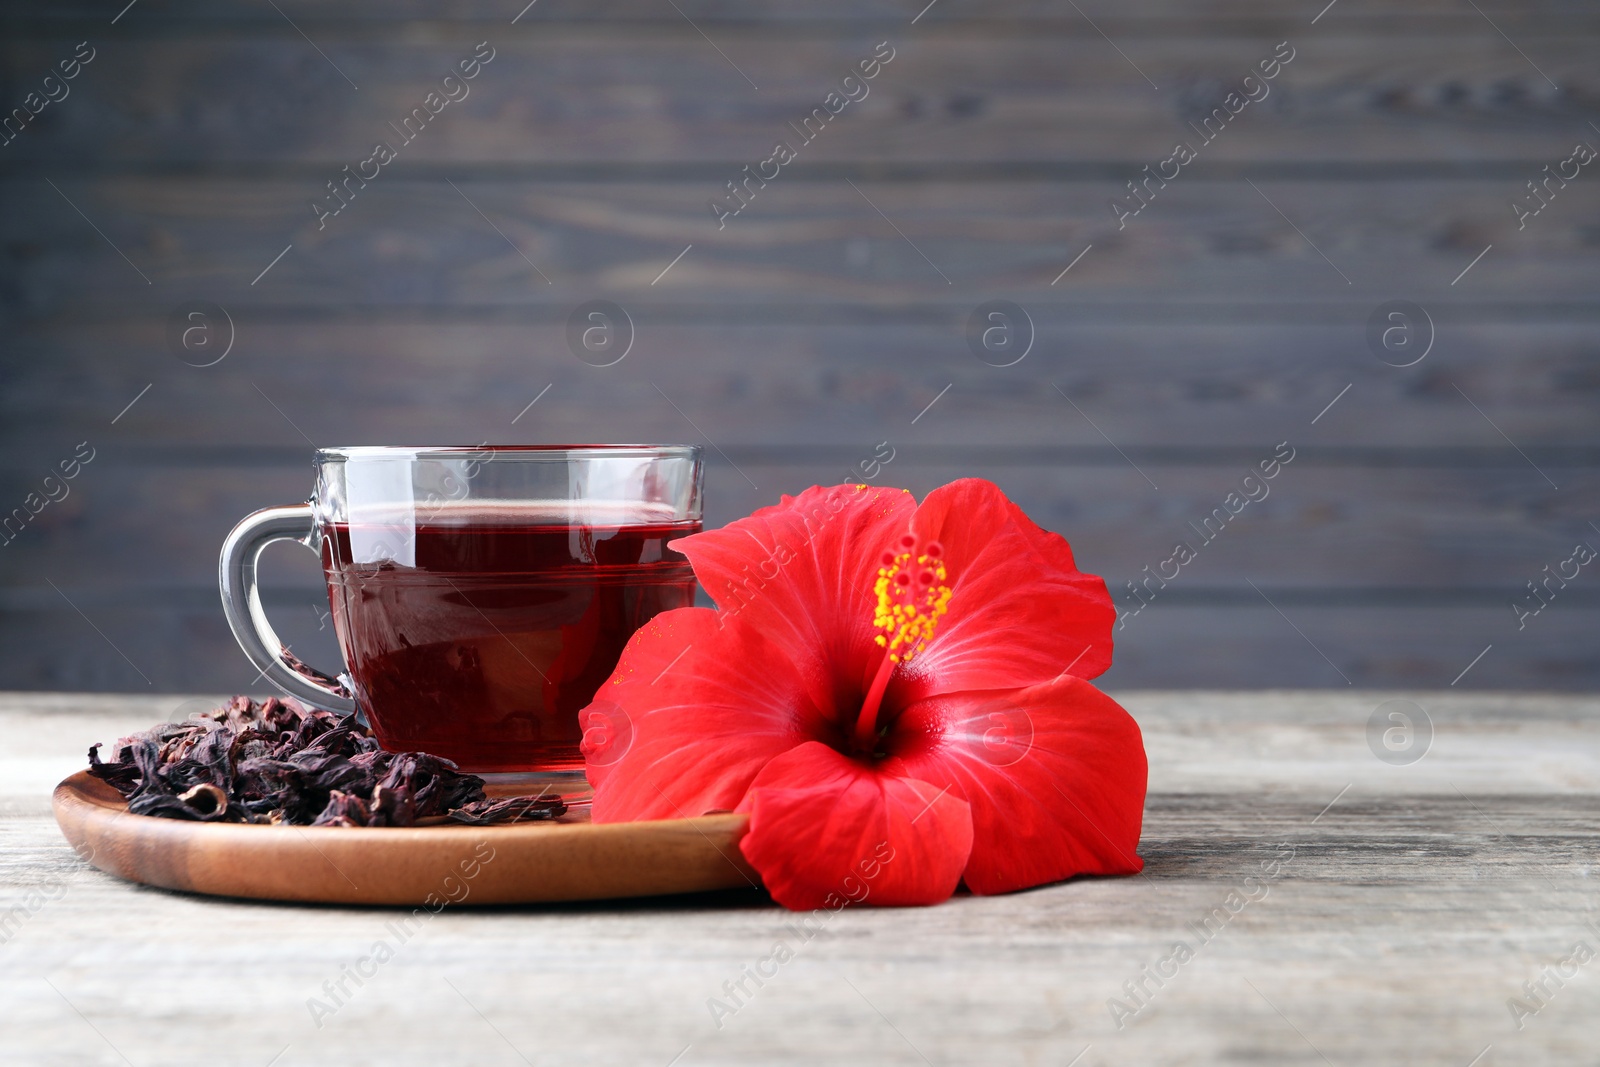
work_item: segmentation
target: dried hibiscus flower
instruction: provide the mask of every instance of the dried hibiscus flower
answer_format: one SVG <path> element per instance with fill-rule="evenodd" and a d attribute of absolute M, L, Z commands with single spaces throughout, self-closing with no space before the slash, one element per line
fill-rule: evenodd
<path fill-rule="evenodd" d="M 269 698 L 259 703 L 240 695 L 221 707 L 183 722 L 166 723 L 117 741 L 111 762 L 99 759 L 99 743 L 89 749 L 89 773 L 113 786 L 125 797 L 131 814 L 200 821 L 328 826 L 405 826 L 449 820 L 476 825 L 555 818 L 567 810 L 561 799 L 548 797 L 486 798 L 483 778 L 461 773 L 453 762 L 426 753 L 388 753 L 354 716 L 307 709 L 292 699 Z"/>

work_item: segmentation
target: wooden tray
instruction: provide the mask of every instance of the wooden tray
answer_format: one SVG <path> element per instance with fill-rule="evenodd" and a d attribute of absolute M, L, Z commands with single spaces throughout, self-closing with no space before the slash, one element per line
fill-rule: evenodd
<path fill-rule="evenodd" d="M 721 814 L 690 819 L 595 825 L 580 813 L 552 822 L 489 827 L 437 826 L 410 828 L 322 828 L 191 822 L 128 814 L 119 792 L 82 770 L 59 784 L 52 795 L 55 818 L 68 841 L 97 868 L 126 879 L 164 888 L 212 895 L 298 902 L 411 906 L 474 905 L 586 900 L 683 893 L 760 885 L 737 845 L 749 826 L 747 815 Z"/>

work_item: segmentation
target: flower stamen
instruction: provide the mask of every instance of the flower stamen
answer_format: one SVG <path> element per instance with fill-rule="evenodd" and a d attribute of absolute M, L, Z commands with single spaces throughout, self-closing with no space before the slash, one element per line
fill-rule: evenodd
<path fill-rule="evenodd" d="M 856 726 L 857 746 L 870 754 L 876 741 L 878 712 L 889 681 L 898 665 L 909 661 L 924 648 L 947 609 L 951 594 L 941 543 L 931 540 L 917 553 L 915 539 L 909 533 L 899 540 L 900 552 L 884 552 L 875 584 L 874 628 L 884 631 L 873 640 L 886 651 L 864 700 Z"/>

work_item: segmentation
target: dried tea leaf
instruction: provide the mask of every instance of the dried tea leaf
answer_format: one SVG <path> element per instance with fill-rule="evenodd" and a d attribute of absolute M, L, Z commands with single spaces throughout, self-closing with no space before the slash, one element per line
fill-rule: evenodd
<path fill-rule="evenodd" d="M 494 800 L 481 800 L 464 805 L 449 812 L 448 819 L 469 825 L 483 825 L 532 821 L 549 820 L 559 817 L 567 811 L 567 806 L 559 797 L 537 796 L 523 796 Z"/>
<path fill-rule="evenodd" d="M 369 730 L 353 716 L 306 708 L 291 699 L 270 698 L 259 703 L 240 695 L 218 708 L 180 723 L 164 723 L 116 742 L 110 761 L 100 760 L 98 743 L 89 750 L 89 773 L 113 786 L 127 799 L 130 813 L 175 819 L 322 826 L 406 826 L 448 818 L 473 825 L 555 818 L 567 809 L 557 797 L 523 797 L 492 801 L 485 797 L 482 778 L 460 772 L 454 763 L 427 753 L 385 753 Z"/>

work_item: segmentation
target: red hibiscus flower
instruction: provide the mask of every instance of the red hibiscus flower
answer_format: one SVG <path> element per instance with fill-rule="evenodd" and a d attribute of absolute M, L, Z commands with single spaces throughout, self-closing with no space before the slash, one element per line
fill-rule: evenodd
<path fill-rule="evenodd" d="M 748 812 L 751 822 L 739 846 L 776 900 L 793 909 L 812 909 L 845 897 L 892 905 L 931 904 L 947 898 L 961 881 L 979 895 L 1022 889 L 1078 875 L 1135 873 L 1147 773 L 1141 733 L 1130 715 L 1086 681 L 1110 666 L 1115 611 L 1101 579 L 1078 572 L 1067 541 L 1038 527 L 992 483 L 968 478 L 933 491 L 919 507 L 908 492 L 857 485 L 816 487 L 720 529 L 676 541 L 720 610 L 689 608 L 661 613 L 631 639 L 613 675 L 581 717 L 595 822 L 686 817 L 713 811 Z"/>

